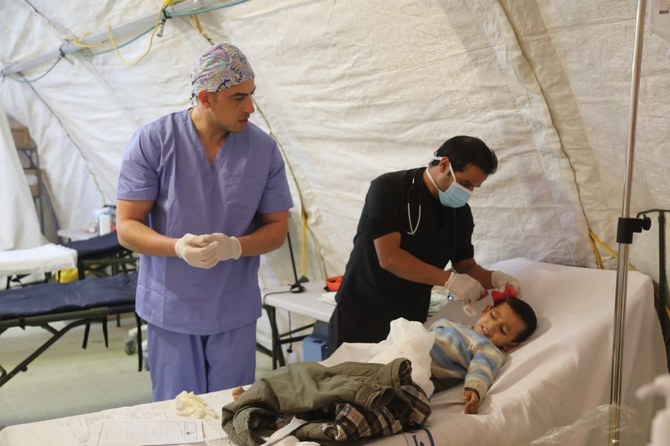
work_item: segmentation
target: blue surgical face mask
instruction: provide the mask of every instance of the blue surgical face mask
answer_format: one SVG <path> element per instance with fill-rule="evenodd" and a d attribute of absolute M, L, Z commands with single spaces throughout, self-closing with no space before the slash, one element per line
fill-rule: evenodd
<path fill-rule="evenodd" d="M 456 208 L 460 208 L 466 204 L 472 193 L 469 189 L 457 182 L 453 169 L 450 162 L 449 168 L 453 179 L 452 184 L 444 191 L 440 190 L 435 181 L 432 177 L 429 171 L 427 173 L 430 180 L 438 191 L 440 203 L 445 207 Z M 442 158 L 436 157 L 438 160 Z"/>

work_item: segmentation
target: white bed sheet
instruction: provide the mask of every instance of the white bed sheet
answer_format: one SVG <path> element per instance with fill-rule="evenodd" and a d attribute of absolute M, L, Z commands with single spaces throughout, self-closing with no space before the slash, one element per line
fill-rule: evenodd
<path fill-rule="evenodd" d="M 52 244 L 47 244 L 38 247 L 26 249 L 14 250 L 0 251 L 0 277 L 24 274 L 43 273 L 52 272 L 64 269 L 76 268 L 77 262 L 77 251 L 73 249 L 60 245 Z"/>
<path fill-rule="evenodd" d="M 460 397 L 463 387 L 457 387 L 433 396 L 431 402 L 433 410 L 425 429 L 373 441 L 368 444 L 380 446 L 432 445 L 437 446 L 523 446 L 542 436 L 550 429 L 572 424 L 588 411 L 609 402 L 609 392 L 616 272 L 553 265 L 521 259 L 514 259 L 495 264 L 495 268 L 514 275 L 522 281 L 525 299 L 533 306 L 540 317 L 538 329 L 531 339 L 512 352 L 482 404 L 478 415 L 464 415 Z M 628 285 L 625 340 L 623 361 L 622 400 L 624 404 L 638 411 L 640 436 L 635 444 L 646 445 L 655 408 L 649 400 L 640 402 L 634 398 L 635 389 L 666 371 L 664 348 L 658 320 L 654 309 L 652 284 L 647 276 L 632 272 L 628 275 Z M 137 419 L 157 411 L 169 418 L 175 416 L 174 400 L 105 411 L 99 413 L 13 426 L 0 431 L 0 446 L 80 446 L 88 422 L 94 419 Z M 220 419 L 206 422 L 207 445 L 230 445 L 218 424 Z M 216 412 L 231 400 L 230 389 L 202 396 Z M 567 446 L 603 444 L 586 435 L 555 444 Z M 440 313 L 465 322 L 469 322 L 459 306 L 445 307 Z M 476 305 L 481 308 L 489 301 L 483 300 Z"/>
<path fill-rule="evenodd" d="M 119 421 L 130 420 L 161 420 L 186 419 L 177 415 L 176 400 L 169 400 L 107 410 L 74 416 L 31 423 L 10 426 L 0 431 L 0 446 L 88 446 L 89 430 L 98 422 L 103 422 L 109 420 Z M 202 419 L 205 438 L 207 446 L 228 446 L 233 445 L 221 427 L 220 408 L 233 401 L 231 390 L 227 390 L 201 395 L 202 400 L 218 414 L 218 418 L 206 417 Z M 192 443 L 191 446 L 201 445 L 205 443 Z"/>
<path fill-rule="evenodd" d="M 521 446 L 541 437 L 550 429 L 575 423 L 582 415 L 598 406 L 609 403 L 616 272 L 539 263 L 523 259 L 513 259 L 497 263 L 493 268 L 512 274 L 521 281 L 525 300 L 532 305 L 538 315 L 538 329 L 531 338 L 511 353 L 485 399 L 481 403 L 478 415 L 465 415 L 460 400 L 462 386 L 434 395 L 432 400 L 433 411 L 424 430 L 370 442 L 377 446 L 434 445 Z M 641 434 L 638 439 L 640 446 L 647 443 L 652 419 L 655 409 L 651 400 L 639 401 L 634 396 L 635 389 L 659 375 L 667 372 L 664 347 L 658 319 L 654 309 L 653 286 L 648 276 L 630 271 L 628 278 L 622 381 L 622 404 L 637 411 Z M 454 303 L 446 306 L 435 317 L 443 315 L 468 323 L 475 321 L 464 314 L 461 305 Z M 569 446 L 606 444 L 594 441 L 594 431 L 557 444 Z M 479 310 L 492 301 L 488 297 L 476 305 Z"/>

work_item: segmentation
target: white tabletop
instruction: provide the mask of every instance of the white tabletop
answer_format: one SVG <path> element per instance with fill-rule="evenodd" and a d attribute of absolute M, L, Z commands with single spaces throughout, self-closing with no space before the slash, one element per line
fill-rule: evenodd
<path fill-rule="evenodd" d="M 305 291 L 301 293 L 291 293 L 288 286 L 281 288 L 263 291 L 263 303 L 278 309 L 314 318 L 319 321 L 328 322 L 334 310 L 335 306 L 319 299 L 326 291 L 324 290 L 325 282 L 320 281 L 318 282 L 308 282 L 303 284 Z M 279 292 L 278 295 L 273 293 Z"/>

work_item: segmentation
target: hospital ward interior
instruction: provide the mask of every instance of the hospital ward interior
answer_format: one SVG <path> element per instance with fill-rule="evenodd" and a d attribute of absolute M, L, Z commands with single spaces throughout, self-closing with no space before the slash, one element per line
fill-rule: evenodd
<path fill-rule="evenodd" d="M 95 1 L 3 0 L 0 4 L 0 286 L 0 446 L 265 445 L 371 444 L 381 446 L 670 446 L 670 299 L 667 237 L 670 200 L 670 0 L 561 1 L 539 0 L 203 0 Z"/>

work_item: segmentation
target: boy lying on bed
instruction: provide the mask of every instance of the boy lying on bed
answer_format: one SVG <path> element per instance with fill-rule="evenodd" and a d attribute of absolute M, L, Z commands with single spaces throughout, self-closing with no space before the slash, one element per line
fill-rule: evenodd
<path fill-rule="evenodd" d="M 429 359 L 431 377 L 437 392 L 465 380 L 465 413 L 477 413 L 477 407 L 505 360 L 504 352 L 513 348 L 533 333 L 537 324 L 534 312 L 528 304 L 518 299 L 506 297 L 486 309 L 472 328 L 444 318 L 436 320 L 430 328 L 429 342 L 415 363 L 405 358 L 402 350 L 412 356 L 403 344 L 387 358 L 392 362 L 371 360 L 359 362 L 338 362 L 334 365 L 304 362 L 291 364 L 280 368 L 255 383 L 246 391 L 241 387 L 232 390 L 233 402 L 222 408 L 222 427 L 235 444 L 258 444 L 263 436 L 269 435 L 280 427 L 278 423 L 287 415 L 295 415 L 305 420 L 314 420 L 303 425 L 291 434 L 304 441 L 354 441 L 395 434 L 407 428 L 415 428 L 423 424 L 430 414 L 427 391 L 412 381 L 412 368 L 423 366 L 427 381 Z M 400 395 L 387 401 L 390 406 L 378 407 L 376 395 L 388 394 L 392 389 Z M 424 335 L 429 335 L 420 323 L 403 320 L 392 321 L 391 333 L 395 332 L 392 324 L 417 324 Z M 371 383 L 381 377 L 388 380 Z M 367 344 L 350 344 L 364 348 Z M 367 407 L 371 401 L 375 407 Z M 338 351 L 346 347 L 346 342 Z M 430 347 L 430 359 L 427 354 Z"/>
<path fill-rule="evenodd" d="M 488 390 L 505 360 L 505 353 L 527 339 L 536 330 L 537 320 L 534 312 L 528 303 L 514 297 L 502 296 L 498 300 L 494 300 L 494 306 L 487 306 L 472 328 L 445 318 L 437 319 L 428 330 L 436 334 L 436 338 L 431 351 L 431 379 L 435 385 L 435 391 L 444 390 L 464 380 L 465 414 L 476 414 L 480 401 Z"/>

